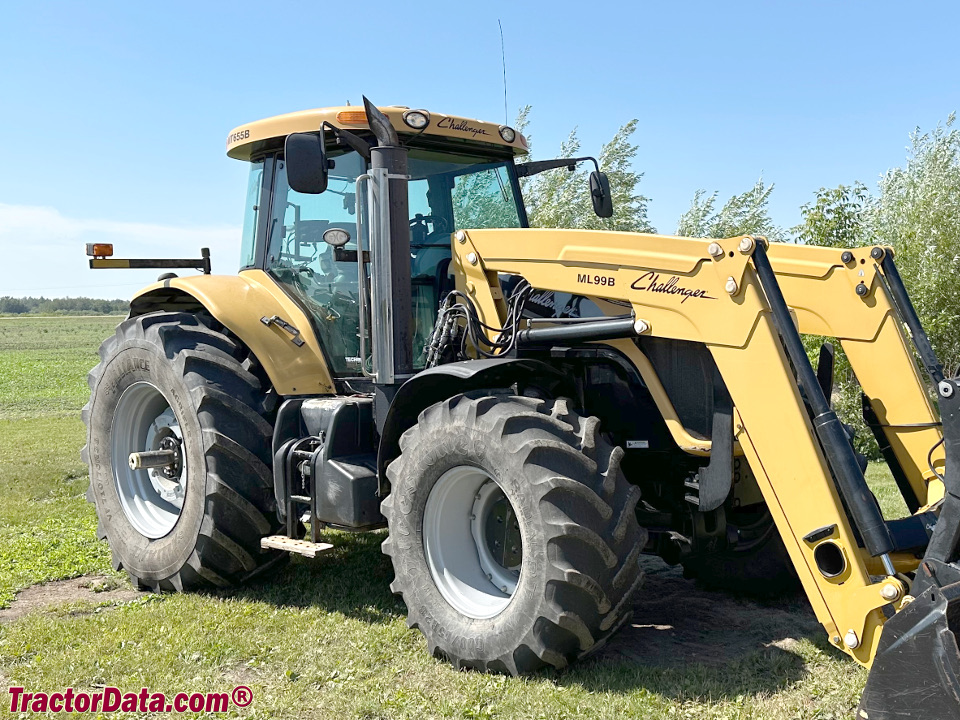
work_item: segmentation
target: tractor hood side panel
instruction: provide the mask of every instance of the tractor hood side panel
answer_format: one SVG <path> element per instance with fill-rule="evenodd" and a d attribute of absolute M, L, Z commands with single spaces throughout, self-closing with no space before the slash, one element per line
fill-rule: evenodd
<path fill-rule="evenodd" d="M 334 384 L 309 318 L 276 284 L 266 273 L 260 270 L 246 270 L 235 276 L 208 275 L 164 280 L 142 289 L 131 302 L 131 317 L 160 310 L 183 309 L 183 295 L 191 296 L 215 318 L 243 341 L 263 366 L 277 392 L 281 395 L 314 395 L 335 393 Z M 267 325 L 260 318 L 268 320 L 275 317 L 298 330 L 300 336 L 295 336 L 278 323 Z M 303 341 L 300 345 L 293 341 L 297 338 Z"/>

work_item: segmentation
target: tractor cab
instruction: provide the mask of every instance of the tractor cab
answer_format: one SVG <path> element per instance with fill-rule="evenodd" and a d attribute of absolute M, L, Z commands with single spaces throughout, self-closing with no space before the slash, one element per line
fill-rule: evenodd
<path fill-rule="evenodd" d="M 343 378 L 360 376 L 364 369 L 360 339 L 362 296 L 360 270 L 369 260 L 369 231 L 358 227 L 357 182 L 370 171 L 369 153 L 341 142 L 337 130 L 344 130 L 364 143 L 376 143 L 364 111 L 347 107 L 294 113 L 241 126 L 229 134 L 227 154 L 251 164 L 243 227 L 242 269 L 263 269 L 305 310 L 317 332 L 332 376 Z M 413 368 L 424 367 L 424 346 L 434 326 L 439 302 L 454 286 L 451 260 L 451 234 L 459 229 L 516 228 L 528 225 L 513 157 L 526 152 L 526 140 L 512 128 L 406 108 L 382 107 L 407 153 L 407 184 L 413 349 Z M 328 170 L 325 189 L 318 193 L 296 192 L 289 183 L 283 141 L 291 134 L 323 130 L 322 137 Z"/>

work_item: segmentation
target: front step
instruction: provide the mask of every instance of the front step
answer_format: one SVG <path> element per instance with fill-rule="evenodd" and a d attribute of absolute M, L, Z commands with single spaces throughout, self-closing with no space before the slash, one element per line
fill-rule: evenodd
<path fill-rule="evenodd" d="M 261 538 L 261 548 L 281 550 L 302 555 L 306 557 L 313 558 L 322 553 L 328 551 L 334 547 L 329 543 L 318 542 L 314 543 L 306 540 L 289 538 L 285 536 L 276 535 Z"/>

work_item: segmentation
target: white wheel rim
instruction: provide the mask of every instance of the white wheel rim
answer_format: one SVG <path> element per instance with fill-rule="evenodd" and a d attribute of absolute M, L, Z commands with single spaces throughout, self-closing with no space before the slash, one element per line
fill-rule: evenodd
<path fill-rule="evenodd" d="M 459 466 L 446 471 L 434 485 L 426 502 L 423 523 L 423 538 L 425 554 L 432 578 L 444 599 L 455 609 L 468 617 L 480 619 L 496 616 L 507 607 L 518 585 L 521 569 L 522 548 L 521 533 L 514 510 L 499 484 L 486 472 L 473 466 Z"/>
<path fill-rule="evenodd" d="M 138 532 L 149 539 L 159 539 L 170 533 L 180 517 L 186 491 L 187 473 L 185 453 L 181 452 L 182 464 L 179 472 L 168 478 L 160 469 L 130 469 L 129 454 L 159 449 L 162 438 L 173 436 L 182 445 L 182 433 L 178 422 L 169 404 L 158 388 L 148 382 L 136 382 L 122 393 L 115 410 L 111 432 L 111 459 L 114 477 L 121 506 L 127 519 Z"/>

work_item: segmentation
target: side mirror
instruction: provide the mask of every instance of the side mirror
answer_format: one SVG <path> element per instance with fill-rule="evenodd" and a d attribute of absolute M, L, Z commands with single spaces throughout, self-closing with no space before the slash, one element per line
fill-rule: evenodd
<path fill-rule="evenodd" d="M 589 177 L 589 183 L 592 203 L 595 214 L 601 218 L 610 218 L 613 214 L 613 208 L 612 197 L 610 191 L 609 180 L 606 174 L 600 171 L 592 171 Z"/>
<path fill-rule="evenodd" d="M 328 179 L 328 162 L 325 151 L 325 140 L 323 132 L 319 133 L 295 133 L 286 137 L 284 148 L 288 186 L 296 192 L 307 194 L 321 194 L 326 190 Z"/>

